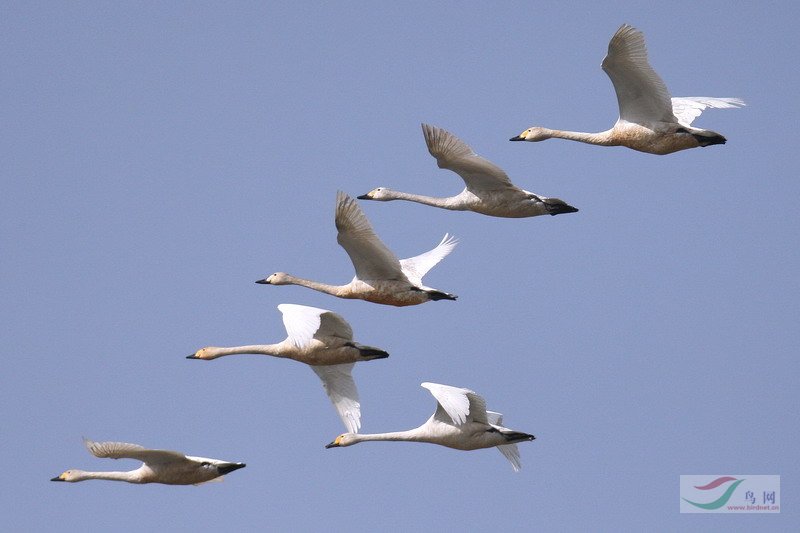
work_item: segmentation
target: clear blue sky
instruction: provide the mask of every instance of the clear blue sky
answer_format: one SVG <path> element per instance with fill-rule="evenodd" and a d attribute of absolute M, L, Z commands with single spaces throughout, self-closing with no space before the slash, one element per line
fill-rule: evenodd
<path fill-rule="evenodd" d="M 10 530 L 202 531 L 223 530 L 373 531 L 395 529 L 685 530 L 798 529 L 798 277 L 797 16 L 790 4 L 735 6 L 728 2 L 607 3 L 576 6 L 527 2 L 370 3 L 6 2 L 0 17 L 0 108 L 3 193 L 0 197 L 3 363 L 0 392 L 3 427 L 3 517 Z M 579 206 L 580 213 L 515 221 L 399 203 L 362 203 L 379 236 L 403 258 L 431 249 L 447 231 L 461 238 L 460 246 L 425 278 L 429 285 L 459 295 L 459 299 L 400 309 L 335 298 L 298 287 L 268 287 L 252 283 L 278 270 L 333 283 L 349 282 L 353 267 L 335 239 L 333 212 L 336 189 L 359 195 L 379 185 L 430 195 L 456 194 L 463 185 L 456 175 L 438 168 L 423 145 L 421 121 L 447 128 L 503 168 L 521 187 Z M 413 428 L 428 418 L 436 403 L 419 382 L 431 381 L 472 388 L 515 429 L 533 433 L 538 440 L 520 445 L 524 467 L 517 475 L 496 450 L 461 452 L 425 444 L 367 443 L 344 449 L 323 449 L 343 429 L 313 372 L 299 363 L 246 355 L 205 363 L 184 358 L 201 346 L 276 342 L 286 336 L 276 306 L 284 302 L 328 308 L 348 318 L 359 341 L 387 349 L 392 357 L 356 366 L 365 433 Z M 507 142 L 531 124 L 593 132 L 611 127 L 618 114 L 612 85 L 600 68 L 609 38 L 624 21 L 645 32 L 652 63 L 675 96 L 733 96 L 749 102 L 745 109 L 708 111 L 694 124 L 724 133 L 729 144 L 660 156 L 554 140 L 536 144 Z M 137 463 L 94 459 L 82 447 L 81 438 L 126 441 L 248 463 L 222 483 L 200 487 L 138 486 L 109 482 L 49 483 L 66 468 L 133 469 Z M 784 510 L 779 516 L 679 515 L 678 481 L 681 474 L 781 474 Z"/>

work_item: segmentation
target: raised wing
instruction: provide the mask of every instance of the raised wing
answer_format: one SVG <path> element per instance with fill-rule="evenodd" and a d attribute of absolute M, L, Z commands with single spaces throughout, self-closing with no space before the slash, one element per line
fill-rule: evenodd
<path fill-rule="evenodd" d="M 652 121 L 674 122 L 669 91 L 661 78 L 650 65 L 648 61 L 644 35 L 630 25 L 623 24 L 609 42 L 608 52 L 602 63 L 602 67 L 612 81 L 618 99 L 620 118 L 627 121 L 638 123 Z"/>
<path fill-rule="evenodd" d="M 493 425 L 502 427 L 503 417 L 501 413 L 496 412 L 487 410 L 487 423 Z"/>
<path fill-rule="evenodd" d="M 448 169 L 458 174 L 465 182 L 466 188 L 477 195 L 485 192 L 515 188 L 506 173 L 499 167 L 478 155 L 466 144 L 454 135 L 443 129 L 422 123 L 423 134 L 430 154 L 436 158 L 438 167 Z"/>
<path fill-rule="evenodd" d="M 348 432 L 357 433 L 361 425 L 360 421 L 361 413 L 358 392 L 351 373 L 354 363 L 323 366 L 310 366 L 322 381 L 325 390 L 346 428 Z"/>
<path fill-rule="evenodd" d="M 436 399 L 438 403 L 434 417 L 442 422 L 454 424 L 458 426 L 470 421 L 481 423 L 487 423 L 487 414 L 484 399 L 473 391 L 468 389 L 439 384 L 425 382 L 420 385 L 429 390 Z"/>
<path fill-rule="evenodd" d="M 405 280 L 399 261 L 395 254 L 385 246 L 374 232 L 368 220 L 356 202 L 340 190 L 337 194 L 337 203 L 335 217 L 335 221 L 338 232 L 337 241 L 348 253 L 355 269 L 357 277 L 362 280 Z"/>
<path fill-rule="evenodd" d="M 93 456 L 100 458 L 111 458 L 115 459 L 126 458 L 134 459 L 151 464 L 160 464 L 173 462 L 187 460 L 186 456 L 179 452 L 164 450 L 155 450 L 147 449 L 139 445 L 135 444 L 119 442 L 95 442 L 88 439 L 84 439 L 84 444 Z"/>
<path fill-rule="evenodd" d="M 324 309 L 294 304 L 279 304 L 278 308 L 283 316 L 283 322 L 290 341 L 299 348 L 307 346 L 313 338 L 321 339 L 327 336 L 339 337 L 345 340 L 352 340 L 353 334 L 351 327 L 340 315 Z"/>
<path fill-rule="evenodd" d="M 425 274 L 451 252 L 458 242 L 456 238 L 449 235 L 445 234 L 442 240 L 434 249 L 414 257 L 400 260 L 400 265 L 403 272 L 411 282 L 420 285 Z"/>
<path fill-rule="evenodd" d="M 707 108 L 735 108 L 742 107 L 746 105 L 743 100 L 736 98 L 695 97 L 675 97 L 671 99 L 673 113 L 681 124 L 688 126 Z"/>

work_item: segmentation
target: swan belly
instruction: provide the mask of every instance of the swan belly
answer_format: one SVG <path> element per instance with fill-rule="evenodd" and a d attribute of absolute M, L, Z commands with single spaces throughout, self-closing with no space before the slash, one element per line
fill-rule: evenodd
<path fill-rule="evenodd" d="M 430 442 L 451 448 L 466 451 L 495 447 L 495 446 L 508 443 L 504 437 L 496 431 L 492 431 L 490 425 L 473 422 L 468 422 L 459 426 L 437 422 L 430 432 L 431 437 Z"/>
<path fill-rule="evenodd" d="M 342 343 L 336 343 L 340 345 L 326 345 L 315 338 L 308 346 L 291 358 L 295 360 L 309 365 L 318 366 L 326 366 L 356 362 L 360 360 L 359 355 L 359 350 L 351 346 L 347 346 Z"/>
<path fill-rule="evenodd" d="M 371 302 L 380 304 L 398 306 L 398 307 L 422 304 L 430 300 L 428 293 L 421 289 L 412 285 L 406 281 L 390 280 L 355 280 L 351 284 L 353 288 L 352 298 L 358 298 Z"/>
<path fill-rule="evenodd" d="M 675 123 L 660 122 L 647 125 L 636 124 L 620 120 L 615 126 L 612 133 L 615 143 L 641 152 L 664 155 L 683 150 L 702 146 L 691 132 L 694 128 L 687 128 Z"/>
<path fill-rule="evenodd" d="M 153 471 L 152 476 L 145 476 L 144 483 L 154 482 L 163 484 L 174 485 L 185 485 L 203 483 L 220 476 L 215 467 L 211 466 L 202 466 L 198 464 L 189 463 L 187 464 L 170 465 Z"/>

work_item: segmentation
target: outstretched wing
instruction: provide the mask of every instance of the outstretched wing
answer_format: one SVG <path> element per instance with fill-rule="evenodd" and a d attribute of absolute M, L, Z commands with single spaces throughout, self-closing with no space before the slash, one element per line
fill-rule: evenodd
<path fill-rule="evenodd" d="M 510 462 L 515 472 L 518 472 L 521 468 L 521 459 L 517 444 L 496 445 L 496 447 Z M 490 425 L 502 427 L 503 419 L 503 414 L 491 411 L 487 411 L 487 421 Z"/>
<path fill-rule="evenodd" d="M 95 442 L 88 439 L 84 439 L 84 444 L 92 455 L 99 458 L 110 458 L 117 459 L 126 458 L 135 459 L 150 464 L 161 464 L 187 460 L 186 456 L 180 452 L 165 450 L 155 450 L 147 449 L 139 445 L 135 444 L 120 442 Z"/>
<path fill-rule="evenodd" d="M 487 423 L 487 414 L 484 399 L 473 391 L 469 389 L 427 382 L 420 385 L 429 390 L 438 402 L 437 409 L 434 416 L 437 420 L 458 425 L 471 421 L 482 423 Z"/>
<path fill-rule="evenodd" d="M 698 117 L 706 108 L 738 108 L 746 105 L 743 100 L 736 98 L 696 97 L 675 97 L 671 99 L 673 113 L 680 123 L 687 126 L 691 125 L 692 121 Z"/>
<path fill-rule="evenodd" d="M 351 327 L 340 315 L 324 309 L 294 304 L 280 304 L 277 308 L 281 311 L 284 325 L 290 341 L 299 348 L 306 346 L 314 337 L 319 339 L 329 336 L 338 337 L 348 341 L 352 340 L 353 334 Z"/>
<path fill-rule="evenodd" d="M 325 390 L 346 428 L 348 432 L 357 433 L 361 425 L 360 421 L 361 413 L 358 392 L 351 373 L 354 363 L 343 364 L 311 367 L 322 381 Z"/>
<path fill-rule="evenodd" d="M 620 119 L 636 123 L 652 121 L 672 122 L 674 120 L 669 92 L 664 82 L 651 66 L 648 61 L 644 35 L 630 25 L 623 24 L 609 42 L 608 52 L 602 63 L 602 67 L 612 81 L 618 99 Z"/>
<path fill-rule="evenodd" d="M 445 234 L 442 240 L 434 249 L 414 257 L 400 260 L 400 265 L 403 272 L 408 279 L 413 283 L 421 286 L 421 281 L 425 274 L 452 251 L 458 242 L 456 238 L 449 235 Z"/>
<path fill-rule="evenodd" d="M 363 212 L 356 202 L 343 192 L 338 191 L 337 198 L 335 221 L 338 232 L 337 241 L 348 253 L 355 269 L 357 277 L 362 280 L 405 280 L 399 261 L 395 254 L 384 245 L 375 233 Z"/>
<path fill-rule="evenodd" d="M 438 167 L 448 169 L 456 173 L 464 180 L 467 189 L 478 195 L 483 192 L 515 188 L 507 175 L 501 168 L 484 158 L 478 155 L 465 143 L 451 133 L 438 127 L 422 124 L 423 133 L 430 154 L 436 158 Z"/>

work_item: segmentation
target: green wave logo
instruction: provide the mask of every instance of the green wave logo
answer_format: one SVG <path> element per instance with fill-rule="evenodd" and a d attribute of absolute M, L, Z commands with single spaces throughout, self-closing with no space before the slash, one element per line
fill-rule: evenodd
<path fill-rule="evenodd" d="M 696 507 L 708 510 L 715 510 L 725 505 L 731 497 L 735 489 L 746 479 L 739 479 L 729 486 L 722 496 L 716 500 L 708 503 L 699 503 L 691 501 L 685 498 L 681 498 L 688 503 Z"/>

